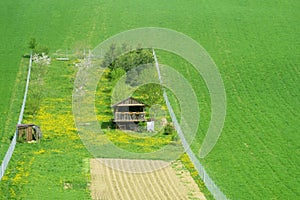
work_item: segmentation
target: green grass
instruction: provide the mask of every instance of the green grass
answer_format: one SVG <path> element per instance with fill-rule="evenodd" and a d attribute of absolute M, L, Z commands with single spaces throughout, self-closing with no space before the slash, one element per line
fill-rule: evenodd
<path fill-rule="evenodd" d="M 16 124 L 18 120 L 24 93 L 26 81 L 29 59 L 24 59 L 24 58 L 20 60 L 20 66 L 18 67 L 18 71 L 14 85 L 10 88 L 7 88 L 8 90 L 3 91 L 2 95 L 3 103 L 8 98 L 10 102 L 2 109 L 1 110 L 6 113 L 5 114 L 1 114 L 1 116 L 3 120 L 0 125 L 0 131 L 1 129 L 0 138 L 0 161 L 2 161 L 9 146 L 10 142 L 11 139 L 16 129 Z M 10 95 L 9 90 L 11 93 Z M 10 89 L 12 90 L 11 92 Z"/>
<path fill-rule="evenodd" d="M 39 125 L 43 133 L 43 138 L 40 143 L 18 143 L 8 169 L 0 185 L 0 195 L 5 199 L 40 199 L 41 197 L 53 199 L 90 199 L 88 185 L 90 181 L 88 166 L 87 166 L 90 155 L 82 143 L 76 130 L 72 114 L 72 97 L 73 85 L 72 78 L 75 74 L 75 70 L 73 66 L 62 62 L 53 62 L 53 64 L 46 67 L 46 75 L 43 79 L 43 88 L 45 92 L 43 101 L 41 103 L 37 115 L 31 115 L 27 113 L 32 107 L 29 103 L 24 121 L 26 123 L 35 123 Z M 31 84 L 32 87 L 37 81 L 38 66 L 35 65 L 32 71 L 33 73 Z"/>
<path fill-rule="evenodd" d="M 261 73 L 253 73 L 253 77 L 250 77 L 251 73 L 248 73 L 249 79 L 238 82 L 234 85 L 232 89 L 227 88 L 227 102 L 228 100 L 226 123 L 220 139 L 214 149 L 208 157 L 202 160 L 207 170 L 213 179 L 230 198 L 247 198 L 245 197 L 263 198 L 262 195 L 268 199 L 278 199 L 281 195 L 291 198 L 298 196 L 298 183 L 297 179 L 294 175 L 298 173 L 299 169 L 298 165 L 299 163 L 297 156 L 287 156 L 292 155 L 299 154 L 299 146 L 291 141 L 300 141 L 292 127 L 296 128 L 297 124 L 296 119 L 292 117 L 295 113 L 289 109 L 284 112 L 278 113 L 280 109 L 288 108 L 292 104 L 298 104 L 294 102 L 287 103 L 285 98 L 289 98 L 293 101 L 293 95 L 280 96 L 276 98 L 272 92 L 266 91 L 261 95 L 261 91 L 263 87 L 271 87 L 264 78 L 257 82 L 256 87 L 248 87 L 248 92 L 244 92 L 246 85 Z M 206 104 L 207 100 L 207 90 L 203 85 L 197 76 L 196 72 L 190 73 L 191 70 L 182 70 L 191 66 L 182 59 L 170 54 L 169 55 L 164 52 L 159 52 L 160 62 L 172 66 L 185 75 L 185 76 L 193 85 L 198 98 L 201 119 L 198 134 L 192 148 L 197 154 L 204 136 L 210 117 L 209 104 Z M 295 89 L 286 87 L 287 92 Z M 239 92 L 237 88 L 243 85 Z M 270 98 L 274 98 L 274 102 L 270 101 Z M 289 72 L 291 77 L 293 72 Z M 224 182 L 227 186 L 222 186 Z M 230 190 L 233 191 L 231 195 Z"/>
<path fill-rule="evenodd" d="M 299 136 L 298 131 L 300 107 L 299 102 L 299 47 L 299 2 L 294 0 L 284 1 L 247 1 L 243 0 L 235 1 L 230 0 L 220 1 L 184 1 L 171 3 L 170 1 L 118 1 L 114 2 L 106 1 L 73 1 L 69 0 L 61 1 L 34 1 L 0 1 L 0 36 L 0 92 L 1 96 L 0 111 L 0 127 L 2 132 L 8 120 L 11 127 L 3 133 L 5 137 L 9 137 L 14 126 L 13 121 L 17 118 L 18 112 L 16 108 L 11 117 L 7 116 L 12 98 L 13 88 L 20 65 L 21 55 L 28 51 L 26 44 L 30 37 L 36 37 L 40 43 L 50 46 L 52 53 L 59 49 L 71 48 L 94 47 L 108 37 L 122 31 L 133 28 L 151 26 L 156 26 L 170 28 L 184 33 L 196 40 L 208 51 L 216 63 L 224 81 L 227 97 L 227 115 L 223 132 L 214 150 L 202 161 L 210 175 L 230 199 L 297 199 L 300 194 L 299 175 L 300 157 Z M 201 101 L 205 106 L 200 114 L 203 120 L 202 131 L 198 136 L 200 145 L 208 125 L 209 113 L 207 97 L 204 93 Z M 159 54 L 161 61 L 185 72 L 172 56 Z M 60 82 L 53 79 L 55 89 L 54 96 L 62 90 Z M 10 170 L 17 166 L 17 162 L 10 162 Z M 61 73 L 62 68 L 57 68 L 56 77 Z M 2 183 L 0 185 L 9 191 L 9 186 Z M 58 180 L 53 172 L 50 177 Z M 205 87 L 201 85 L 199 96 Z M 18 159 L 17 153 L 13 157 L 14 161 Z M 189 78 L 190 82 L 200 81 Z M 59 157 L 59 163 L 64 158 Z M 193 147 L 195 151 L 199 145 Z M 48 169 L 48 164 L 43 167 Z"/>

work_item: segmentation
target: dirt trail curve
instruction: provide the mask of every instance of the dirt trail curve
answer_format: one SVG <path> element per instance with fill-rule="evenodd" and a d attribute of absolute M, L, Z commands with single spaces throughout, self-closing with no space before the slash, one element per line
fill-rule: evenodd
<path fill-rule="evenodd" d="M 139 199 L 148 200 L 158 199 L 161 200 L 183 200 L 194 199 L 205 200 L 204 196 L 199 189 L 187 170 L 185 170 L 180 162 L 173 163 L 169 165 L 163 161 L 145 160 L 110 159 L 91 159 L 90 163 L 91 173 L 91 184 L 92 198 L 96 200 L 141 200 Z M 139 173 L 125 172 L 134 165 L 136 171 L 146 171 L 143 173 Z M 150 171 L 150 166 L 167 166 L 154 171 Z M 124 168 L 121 171 L 116 169 L 121 169 Z"/>

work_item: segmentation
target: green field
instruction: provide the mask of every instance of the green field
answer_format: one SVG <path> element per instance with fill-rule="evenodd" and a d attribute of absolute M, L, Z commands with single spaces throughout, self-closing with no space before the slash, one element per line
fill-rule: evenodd
<path fill-rule="evenodd" d="M 173 29 L 191 37 L 202 45 L 212 57 L 219 69 L 225 85 L 227 100 L 227 113 L 223 132 L 215 148 L 202 162 L 213 179 L 230 199 L 297 199 L 300 195 L 300 136 L 298 131 L 300 114 L 300 78 L 299 68 L 300 60 L 299 49 L 300 43 L 299 34 L 300 2 L 295 0 L 261 1 L 232 0 L 218 1 L 143 1 L 99 1 L 95 0 L 73 1 L 69 0 L 59 1 L 9 1 L 5 0 L 0 2 L 0 91 L 0 122 L 1 138 L 0 155 L 4 155 L 16 123 L 20 106 L 26 73 L 27 60 L 20 57 L 29 51 L 27 43 L 31 37 L 35 37 L 40 43 L 48 46 L 53 53 L 60 49 L 94 48 L 106 38 L 129 29 L 141 27 L 161 27 Z M 63 197 L 74 197 L 78 195 L 85 199 L 89 194 L 85 190 L 86 178 L 84 173 L 74 176 L 84 169 L 84 159 L 90 155 L 83 149 L 68 151 L 72 146 L 81 144 L 73 129 L 59 134 L 45 125 L 49 135 L 41 144 L 31 146 L 24 144 L 18 145 L 8 170 L 7 180 L 0 183 L 0 196 L 19 199 L 24 198 L 39 199 L 29 183 L 48 184 L 49 188 L 39 188 L 42 193 L 57 197 L 62 193 Z M 44 109 L 40 113 L 46 112 L 58 118 L 70 114 L 72 83 L 64 83 L 65 79 L 59 75 L 73 73 L 73 68 L 55 63 L 45 78 L 50 93 L 47 97 L 54 99 L 62 98 L 63 103 L 54 102 L 47 99 L 42 103 Z M 192 145 L 196 153 L 207 129 L 210 116 L 208 95 L 202 80 L 197 77 L 192 69 L 186 70 L 187 63 L 176 56 L 163 52 L 158 52 L 159 61 L 177 69 L 193 84 L 200 103 L 201 128 L 197 137 L 199 142 Z M 35 170 L 18 180 L 16 169 L 28 169 L 32 159 L 32 165 Z M 69 181 L 76 183 L 72 190 L 63 190 L 63 185 Z M 32 157 L 23 156 L 24 151 L 41 152 Z M 66 147 L 60 147 L 59 141 L 68 140 L 74 138 Z M 43 159 L 43 149 L 53 158 L 48 161 Z M 16 193 L 15 197 L 10 190 L 11 187 Z M 68 171 L 74 165 L 74 172 Z M 44 107 L 53 103 L 53 107 Z M 55 113 L 61 108 L 61 112 Z"/>

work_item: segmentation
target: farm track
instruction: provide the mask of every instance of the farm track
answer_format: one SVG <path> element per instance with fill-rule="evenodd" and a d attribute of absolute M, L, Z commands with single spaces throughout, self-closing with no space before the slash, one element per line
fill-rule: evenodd
<path fill-rule="evenodd" d="M 92 198 L 96 200 L 103 199 L 112 199 L 129 200 L 142 199 L 146 200 L 159 199 L 165 200 L 172 199 L 178 199 L 182 200 L 191 198 L 196 199 L 205 199 L 204 195 L 200 192 L 191 196 L 195 188 L 199 190 L 193 181 L 182 181 L 183 179 L 177 175 L 174 169 L 170 166 L 165 167 L 154 171 L 149 171 L 149 166 L 157 166 L 157 162 L 162 162 L 160 161 L 146 160 L 142 161 L 119 159 L 92 159 L 90 164 L 91 168 L 91 176 L 92 184 L 91 182 Z M 139 173 L 135 173 L 123 171 L 120 167 L 127 169 L 133 166 L 134 163 Z M 189 178 L 191 178 L 189 174 L 179 173 L 181 177 L 183 174 Z M 118 166 L 118 170 L 113 167 Z M 141 173 L 144 169 L 145 173 Z"/>

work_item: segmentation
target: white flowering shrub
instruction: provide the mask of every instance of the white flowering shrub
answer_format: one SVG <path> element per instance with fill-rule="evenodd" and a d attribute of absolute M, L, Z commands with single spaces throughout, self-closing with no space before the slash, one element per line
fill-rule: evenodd
<path fill-rule="evenodd" d="M 50 65 L 51 61 L 51 58 L 47 55 L 44 53 L 41 54 L 43 55 L 34 54 L 33 57 L 33 62 L 39 65 L 39 66 L 43 66 Z"/>

